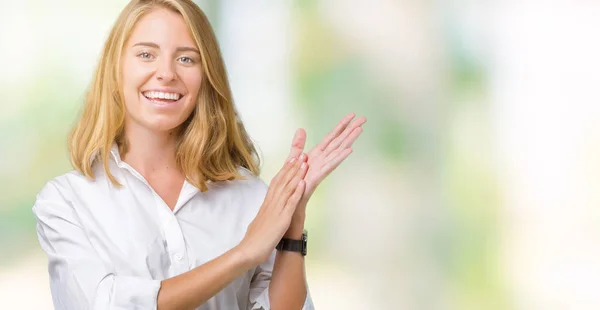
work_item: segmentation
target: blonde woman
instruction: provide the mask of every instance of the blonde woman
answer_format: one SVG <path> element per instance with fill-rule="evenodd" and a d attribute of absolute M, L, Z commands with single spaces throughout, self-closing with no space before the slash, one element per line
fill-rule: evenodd
<path fill-rule="evenodd" d="M 349 115 L 313 150 L 304 154 L 305 131 L 298 129 L 288 159 L 268 187 L 258 178 L 258 159 L 255 149 L 235 111 L 223 61 L 213 31 L 201 10 L 190 0 L 135 1 L 130 2 L 119 16 L 106 42 L 80 119 L 70 135 L 70 154 L 74 170 L 49 181 L 38 195 L 33 210 L 37 218 L 37 233 L 41 246 L 48 256 L 51 292 L 55 309 L 313 309 L 303 267 L 307 244 L 304 226 L 306 204 L 318 184 L 350 154 L 352 144 L 361 133 L 365 119 Z"/>

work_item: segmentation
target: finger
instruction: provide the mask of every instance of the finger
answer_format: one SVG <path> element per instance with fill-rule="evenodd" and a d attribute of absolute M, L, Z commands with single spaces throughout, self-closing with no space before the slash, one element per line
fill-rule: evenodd
<path fill-rule="evenodd" d="M 282 192 L 279 203 L 280 203 L 282 207 L 286 204 L 287 201 L 293 193 L 299 182 L 302 181 L 308 169 L 307 168 L 307 164 L 302 162 L 300 166 L 293 177 Z"/>
<path fill-rule="evenodd" d="M 291 169 L 295 166 L 296 162 L 299 159 L 296 157 L 291 157 L 293 158 L 288 158 L 281 169 L 280 170 L 275 176 L 272 181 L 273 183 L 276 179 L 278 181 L 284 177 L 289 171 Z"/>
<path fill-rule="evenodd" d="M 285 196 L 285 192 L 286 188 L 296 173 L 300 168 L 302 163 L 298 160 L 297 159 L 294 163 L 292 168 L 286 171 L 286 174 L 281 177 L 278 181 L 278 183 L 274 189 L 274 194 L 276 198 L 277 201 L 281 201 L 283 197 L 286 201 L 289 196 Z"/>
<path fill-rule="evenodd" d="M 294 162 L 294 166 L 290 169 L 289 169 L 284 177 L 281 181 L 283 186 L 286 186 L 294 177 L 300 169 L 304 161 L 298 159 Z"/>
<path fill-rule="evenodd" d="M 340 121 L 332 131 L 326 135 L 322 141 L 321 141 L 317 147 L 322 151 L 326 149 L 329 144 L 333 140 L 344 130 L 355 116 L 355 114 L 354 113 L 350 113 L 340 120 Z"/>
<path fill-rule="evenodd" d="M 356 128 L 360 128 L 366 121 L 365 117 L 361 116 L 355 120 L 348 126 L 345 129 L 337 138 L 332 141 L 324 151 L 325 155 L 336 149 L 339 148 L 342 143 Z"/>
<path fill-rule="evenodd" d="M 352 153 L 352 148 L 347 148 L 335 153 L 335 156 L 326 162 L 323 166 L 319 172 L 315 177 L 317 185 L 319 183 L 334 170 Z"/>
<path fill-rule="evenodd" d="M 307 162 L 302 162 L 300 168 L 297 172 L 292 181 L 293 182 L 295 181 L 296 185 L 299 181 L 299 180 L 304 179 L 305 176 L 308 170 L 309 165 L 308 164 Z"/>
<path fill-rule="evenodd" d="M 306 133 L 304 129 L 300 128 L 296 131 L 296 132 L 294 137 L 292 143 L 289 156 L 288 155 L 288 160 L 293 157 L 299 157 L 302 153 L 304 149 L 306 140 Z"/>
<path fill-rule="evenodd" d="M 308 162 L 308 158 L 309 159 L 307 154 L 306 153 L 302 153 L 299 157 L 298 160 L 302 162 Z"/>
<path fill-rule="evenodd" d="M 285 206 L 284 211 L 288 216 L 292 216 L 300 200 L 301 199 L 305 189 L 305 184 L 306 184 L 304 180 L 300 180 L 298 184 L 297 184 L 294 192 L 290 197 L 287 202 Z"/>
<path fill-rule="evenodd" d="M 363 131 L 362 127 L 358 127 L 353 130 L 347 138 L 342 141 L 340 148 L 343 149 L 345 149 L 351 147 L 353 144 L 362 133 Z"/>
<path fill-rule="evenodd" d="M 330 143 L 324 151 L 324 154 L 327 155 L 334 150 L 338 148 L 341 144 L 350 134 L 352 132 L 357 128 L 361 126 L 366 122 L 366 118 L 361 116 L 353 122 L 336 138 Z"/>
<path fill-rule="evenodd" d="M 290 159 L 289 159 L 275 176 L 274 176 L 269 185 L 269 187 L 265 200 L 268 199 L 272 199 L 273 195 L 277 195 L 279 192 L 280 187 L 281 189 L 281 180 L 288 172 L 290 170 L 293 168 L 297 160 L 298 159 L 294 157 Z"/>
<path fill-rule="evenodd" d="M 299 171 L 300 173 L 302 169 L 307 170 L 308 169 L 304 169 L 306 165 L 306 158 L 307 158 L 306 154 L 302 153 L 298 159 L 295 164 L 296 166 L 297 164 L 296 169 L 293 168 L 288 171 L 284 179 L 288 181 L 284 184 L 286 185 L 291 182 L 298 173 Z"/>

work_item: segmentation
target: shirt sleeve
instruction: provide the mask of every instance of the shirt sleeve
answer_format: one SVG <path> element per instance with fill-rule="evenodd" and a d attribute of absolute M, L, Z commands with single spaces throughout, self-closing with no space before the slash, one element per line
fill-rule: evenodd
<path fill-rule="evenodd" d="M 249 303 L 248 310 L 270 310 L 270 302 L 268 293 L 276 254 L 276 250 L 274 250 L 267 261 L 256 268 L 255 272 L 250 284 Z M 307 295 L 302 310 L 314 310 L 314 307 L 308 286 L 307 284 L 306 287 Z"/>
<path fill-rule="evenodd" d="M 158 292 L 162 283 L 158 280 L 116 275 L 112 267 L 101 259 L 90 243 L 86 234 L 82 227 L 74 209 L 66 201 L 52 197 L 39 197 L 45 192 L 52 192 L 57 190 L 47 187 L 38 196 L 32 210 L 37 219 L 36 228 L 38 239 L 42 248 L 48 256 L 48 268 L 51 293 L 55 309 L 59 310 L 100 309 L 156 309 Z"/>

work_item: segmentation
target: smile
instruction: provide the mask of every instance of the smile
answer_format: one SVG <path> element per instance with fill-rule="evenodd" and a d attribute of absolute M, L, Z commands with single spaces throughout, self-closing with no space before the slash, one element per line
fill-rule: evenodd
<path fill-rule="evenodd" d="M 144 91 L 146 92 L 142 92 L 142 95 L 152 102 L 159 104 L 165 104 L 174 103 L 180 100 L 183 96 L 182 94 L 170 92 L 150 91 Z"/>

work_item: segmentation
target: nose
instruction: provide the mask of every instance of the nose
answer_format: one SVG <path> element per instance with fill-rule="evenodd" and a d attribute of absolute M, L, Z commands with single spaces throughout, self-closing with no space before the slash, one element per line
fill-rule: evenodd
<path fill-rule="evenodd" d="M 176 79 L 176 73 L 173 66 L 172 62 L 166 59 L 164 59 L 161 63 L 157 69 L 157 79 L 160 81 L 166 82 L 170 82 Z"/>

